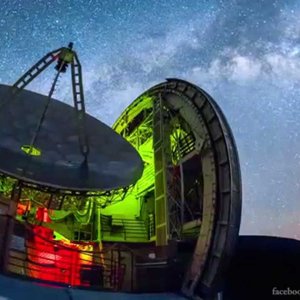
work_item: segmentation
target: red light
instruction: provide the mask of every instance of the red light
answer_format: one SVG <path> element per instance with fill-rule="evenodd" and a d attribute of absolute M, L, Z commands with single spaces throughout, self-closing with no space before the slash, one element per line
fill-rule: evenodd
<path fill-rule="evenodd" d="M 74 286 L 83 285 L 88 286 L 89 284 L 81 282 L 80 274 L 81 268 L 85 265 L 90 265 L 92 262 L 92 255 L 89 256 L 90 260 L 85 258 L 81 258 L 80 251 L 78 251 L 78 246 L 71 244 L 67 247 L 63 245 L 64 244 L 53 240 L 53 231 L 44 227 L 36 226 L 33 229 L 33 234 L 30 239 L 27 240 L 27 248 L 29 276 L 35 278 L 53 282 L 58 282 Z"/>
<path fill-rule="evenodd" d="M 51 221 L 50 216 L 49 218 L 48 210 L 47 208 L 39 207 L 37 210 L 36 215 L 36 219 L 41 222 L 50 223 Z"/>

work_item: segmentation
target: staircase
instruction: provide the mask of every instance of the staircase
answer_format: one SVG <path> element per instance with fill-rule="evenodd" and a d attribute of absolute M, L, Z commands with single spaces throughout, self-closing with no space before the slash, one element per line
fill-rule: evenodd
<path fill-rule="evenodd" d="M 101 227 L 102 239 L 103 241 L 122 242 L 149 242 L 148 232 L 146 224 L 143 220 L 109 216 L 101 215 Z"/>

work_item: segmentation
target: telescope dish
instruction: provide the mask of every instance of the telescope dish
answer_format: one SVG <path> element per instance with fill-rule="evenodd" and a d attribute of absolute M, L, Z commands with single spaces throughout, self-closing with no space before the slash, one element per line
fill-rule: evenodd
<path fill-rule="evenodd" d="M 123 138 L 108 126 L 90 115 L 85 114 L 85 124 L 90 148 L 86 163 L 78 145 L 78 126 L 74 108 L 52 98 L 39 134 L 32 149 L 30 149 L 30 142 L 35 131 L 39 119 L 47 102 L 47 96 L 23 89 L 15 95 L 11 86 L 0 85 L 0 172 L 25 182 L 59 189 L 75 191 L 95 191 L 116 189 L 129 186 L 134 183 L 141 177 L 143 169 L 143 163 L 137 151 Z"/>

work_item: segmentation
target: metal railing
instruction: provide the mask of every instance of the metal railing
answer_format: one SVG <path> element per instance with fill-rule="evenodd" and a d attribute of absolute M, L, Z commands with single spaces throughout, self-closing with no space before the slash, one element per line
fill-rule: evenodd
<path fill-rule="evenodd" d="M 103 240 L 108 241 L 114 237 L 119 237 L 124 239 L 124 241 L 129 241 L 134 242 L 135 240 L 139 242 L 145 241 L 145 242 L 149 240 L 149 225 L 150 223 L 146 220 L 136 219 L 116 218 L 112 216 L 101 216 L 101 231 Z"/>
<path fill-rule="evenodd" d="M 56 284 L 77 287 L 90 287 L 98 289 L 111 290 L 117 291 L 122 289 L 122 285 L 126 274 L 126 265 L 120 253 L 125 251 L 112 247 L 104 251 L 85 251 L 77 249 L 71 246 L 64 245 L 60 242 L 47 240 L 46 238 L 33 231 L 35 227 L 13 220 L 16 226 L 15 229 L 10 238 L 6 238 L 0 241 L 1 248 L 0 255 L 5 257 L 5 261 L 0 271 L 8 274 L 25 277 L 44 282 L 48 282 Z M 4 215 L 0 215 L 0 222 L 5 218 L 5 222 L 11 218 Z M 132 276 L 130 270 L 128 276 Z M 1 228 L 0 231 L 5 230 L 5 228 Z M 25 233 L 20 236 L 20 232 Z"/>
<path fill-rule="evenodd" d="M 147 232 L 148 240 L 152 240 L 150 239 L 155 236 L 155 214 L 153 213 L 149 213 L 149 211 L 147 207 L 147 205 L 144 199 L 142 199 L 142 201 L 140 209 L 140 220 L 142 220 L 144 221 Z M 154 201 L 154 199 L 150 199 L 147 201 Z M 154 197 L 154 192 L 153 195 Z"/>

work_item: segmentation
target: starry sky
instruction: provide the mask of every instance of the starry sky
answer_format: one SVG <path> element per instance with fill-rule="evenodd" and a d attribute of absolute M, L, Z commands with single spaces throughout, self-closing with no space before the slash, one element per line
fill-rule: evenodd
<path fill-rule="evenodd" d="M 239 151 L 243 180 L 243 205 L 241 234 L 273 235 L 300 239 L 300 60 L 300 2 L 289 0 L 213 0 L 209 1 L 199 0 L 50 0 L 2 0 L 0 8 L 0 83 L 11 84 L 34 63 L 49 51 L 67 45 L 69 41 L 73 41 L 83 67 L 87 111 L 110 125 L 127 106 L 145 90 L 169 77 L 181 78 L 195 83 L 211 94 L 222 108 L 233 130 Z M 30 89 L 44 93 L 49 90 L 54 73 L 52 69 L 30 85 Z M 65 75 L 60 81 L 55 96 L 71 104 L 69 75 Z"/>

